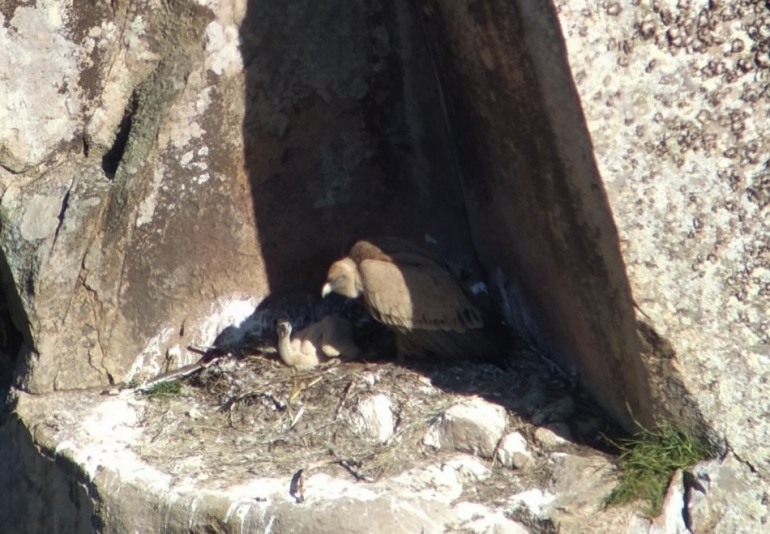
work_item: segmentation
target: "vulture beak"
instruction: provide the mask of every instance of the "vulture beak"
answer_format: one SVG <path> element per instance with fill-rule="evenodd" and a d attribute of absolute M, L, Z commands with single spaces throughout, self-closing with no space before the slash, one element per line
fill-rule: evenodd
<path fill-rule="evenodd" d="M 321 293 L 322 297 L 326 297 L 328 295 L 333 291 L 332 286 L 328 283 L 326 283 L 323 287 Z"/>

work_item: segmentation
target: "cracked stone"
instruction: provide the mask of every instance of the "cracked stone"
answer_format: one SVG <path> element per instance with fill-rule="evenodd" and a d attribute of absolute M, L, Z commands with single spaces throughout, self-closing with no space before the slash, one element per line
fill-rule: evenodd
<path fill-rule="evenodd" d="M 494 454 L 496 447 L 504 432 L 506 423 L 505 411 L 501 406 L 490 403 L 478 397 L 474 397 L 462 403 L 454 405 L 441 415 L 428 431 L 423 441 L 426 445 L 439 449 L 447 449 L 468 452 L 490 459 Z"/>
<path fill-rule="evenodd" d="M 744 463 L 740 462 L 732 453 L 722 460 L 713 460 L 699 463 L 687 472 L 685 479 L 687 490 L 687 511 L 690 518 L 690 527 L 693 532 L 739 532 L 752 533 L 766 530 L 770 524 L 770 484 L 763 480 Z"/>

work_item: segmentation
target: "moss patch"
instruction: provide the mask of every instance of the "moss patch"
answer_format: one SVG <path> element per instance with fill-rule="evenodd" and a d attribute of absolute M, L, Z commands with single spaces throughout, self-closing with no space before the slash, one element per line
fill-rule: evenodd
<path fill-rule="evenodd" d="M 145 395 L 150 398 L 160 399 L 172 397 L 180 394 L 182 390 L 182 383 L 175 381 L 167 381 L 163 382 L 160 382 L 154 385 L 145 391 Z"/>

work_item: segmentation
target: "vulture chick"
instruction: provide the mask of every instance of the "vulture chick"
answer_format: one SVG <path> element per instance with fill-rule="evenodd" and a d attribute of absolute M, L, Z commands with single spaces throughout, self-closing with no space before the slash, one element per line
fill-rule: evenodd
<path fill-rule="evenodd" d="M 480 312 L 441 258 L 409 241 L 391 237 L 356 241 L 347 257 L 332 263 L 322 293 L 323 297 L 333 292 L 349 298 L 361 300 L 374 319 L 395 331 L 398 354 L 412 356 L 437 355 L 455 359 L 490 359 L 498 356 L 496 348 L 482 328 L 484 323 Z"/>
<path fill-rule="evenodd" d="M 278 339 L 278 351 L 281 358 L 287 365 L 300 369 L 310 369 L 329 359 L 343 355 L 350 358 L 359 356 L 360 350 L 353 340 L 352 324 L 348 320 L 335 316 L 329 315 L 301 330 L 292 337 L 292 325 L 287 319 L 279 319 L 276 324 L 276 328 Z"/>

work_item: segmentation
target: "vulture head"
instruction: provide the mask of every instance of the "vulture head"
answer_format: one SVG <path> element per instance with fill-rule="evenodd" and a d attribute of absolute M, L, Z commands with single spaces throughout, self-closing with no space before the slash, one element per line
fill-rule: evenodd
<path fill-rule="evenodd" d="M 292 332 L 292 328 L 291 324 L 289 320 L 284 318 L 276 320 L 276 332 L 279 338 L 289 337 Z"/>
<path fill-rule="evenodd" d="M 322 296 L 325 297 L 333 292 L 348 298 L 355 299 L 362 295 L 362 289 L 358 273 L 358 268 L 355 262 L 350 258 L 344 258 L 333 263 L 328 271 L 327 280 L 322 290 Z"/>

